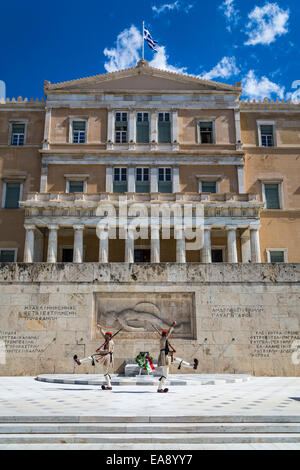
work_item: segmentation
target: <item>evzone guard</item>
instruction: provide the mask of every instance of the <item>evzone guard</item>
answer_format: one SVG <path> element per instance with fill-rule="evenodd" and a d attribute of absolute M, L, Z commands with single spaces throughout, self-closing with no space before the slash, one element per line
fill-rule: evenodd
<path fill-rule="evenodd" d="M 169 342 L 169 339 L 176 325 L 176 321 L 175 320 L 169 330 L 163 330 L 161 333 L 154 327 L 156 331 L 160 334 L 160 352 L 157 365 L 162 367 L 162 375 L 159 380 L 158 393 L 164 393 L 168 392 L 168 388 L 164 388 L 165 383 L 168 377 L 169 369 L 171 362 L 175 361 L 179 363 L 178 369 L 180 369 L 182 365 L 192 368 L 196 370 L 198 366 L 198 359 L 194 359 L 194 363 L 189 363 L 178 357 L 174 357 L 173 354 L 176 352 Z"/>
<path fill-rule="evenodd" d="M 100 324 L 97 324 L 97 327 L 100 331 L 105 340 L 105 341 L 96 351 L 96 353 L 89 356 L 80 360 L 78 358 L 76 354 L 73 358 L 75 362 L 80 365 L 84 362 L 88 361 L 92 361 L 92 365 L 95 365 L 95 361 L 103 365 L 104 369 L 104 375 L 107 385 L 102 385 L 102 390 L 112 390 L 110 373 L 114 366 L 114 360 L 113 356 L 114 348 L 114 341 L 111 339 L 118 334 L 121 329 L 117 331 L 114 335 L 109 331 L 105 332 Z"/>

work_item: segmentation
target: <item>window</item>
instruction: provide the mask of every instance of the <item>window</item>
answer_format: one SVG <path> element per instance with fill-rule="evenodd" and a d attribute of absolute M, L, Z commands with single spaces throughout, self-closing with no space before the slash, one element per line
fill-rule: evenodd
<path fill-rule="evenodd" d="M 127 192 L 127 168 L 123 167 L 124 168 L 116 168 L 118 167 L 114 168 L 114 173 L 113 192 L 116 193 L 122 193 Z"/>
<path fill-rule="evenodd" d="M 17 249 L 0 249 L 0 262 L 16 262 L 17 258 Z"/>
<path fill-rule="evenodd" d="M 75 143 L 85 143 L 86 141 L 86 121 L 73 121 L 72 126 L 73 124 L 73 137 L 72 142 Z"/>
<path fill-rule="evenodd" d="M 273 147 L 274 145 L 274 136 L 273 125 L 260 125 L 261 141 L 261 146 L 268 147 Z"/>
<path fill-rule="evenodd" d="M 12 123 L 11 126 L 11 145 L 17 146 L 21 146 L 24 145 L 25 139 L 25 123 Z"/>
<path fill-rule="evenodd" d="M 200 183 L 201 189 L 201 191 L 199 192 L 206 193 L 213 193 L 213 194 L 217 193 L 217 182 L 215 181 L 212 182 L 208 181 L 203 181 Z"/>
<path fill-rule="evenodd" d="M 158 116 L 158 142 L 161 143 L 171 143 L 171 130 L 170 113 L 159 113 Z"/>
<path fill-rule="evenodd" d="M 127 117 L 127 113 L 125 112 L 117 112 L 115 115 L 115 142 L 118 143 L 126 143 L 127 141 L 127 130 L 128 126 Z"/>
<path fill-rule="evenodd" d="M 263 186 L 264 199 L 266 203 L 266 209 L 281 209 L 280 192 L 280 183 L 264 183 Z"/>
<path fill-rule="evenodd" d="M 85 182 L 83 181 L 69 181 L 69 187 L 67 192 L 71 193 L 80 192 L 85 192 Z"/>
<path fill-rule="evenodd" d="M 268 262 L 271 263 L 283 263 L 287 262 L 287 250 L 285 249 L 268 249 L 267 252 Z"/>
<path fill-rule="evenodd" d="M 165 193 L 172 193 L 172 173 L 171 168 L 165 167 L 167 168 L 159 168 L 158 188 L 158 192 Z"/>
<path fill-rule="evenodd" d="M 8 183 L 4 183 L 3 190 L 3 196 L 2 207 L 8 209 L 14 209 L 19 208 L 19 201 L 21 198 L 21 191 L 22 185 L 19 183 L 10 183 L 6 182 Z"/>
<path fill-rule="evenodd" d="M 150 183 L 149 172 L 149 168 L 145 167 L 146 168 L 136 168 L 136 192 L 139 193 L 149 193 L 150 191 Z"/>
<path fill-rule="evenodd" d="M 212 121 L 209 121 L 205 122 L 199 122 L 199 142 L 202 144 L 210 144 L 214 143 L 213 123 Z"/>
<path fill-rule="evenodd" d="M 136 129 L 136 142 L 139 143 L 149 143 L 149 114 L 145 112 L 138 112 L 137 114 Z"/>

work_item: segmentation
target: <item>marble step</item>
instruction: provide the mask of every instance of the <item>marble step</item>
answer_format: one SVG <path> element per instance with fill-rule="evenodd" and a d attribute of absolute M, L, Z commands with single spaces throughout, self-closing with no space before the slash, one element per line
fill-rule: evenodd
<path fill-rule="evenodd" d="M 143 451 L 149 451 L 164 450 L 168 451 L 172 450 L 179 451 L 184 450 L 188 451 L 199 450 L 249 450 L 300 450 L 300 444 L 292 443 L 270 443 L 218 444 L 178 444 L 143 444 Z M 141 447 L 140 444 L 120 444 L 116 443 L 112 444 L 42 444 L 30 444 L 0 444 L 0 450 L 14 451 L 17 450 L 69 450 L 107 450 L 111 451 L 122 450 L 140 451 Z M 136 456 L 139 456 L 138 451 Z M 189 452 L 185 453 L 188 455 Z"/>
<path fill-rule="evenodd" d="M 135 416 L 125 415 L 121 416 L 73 415 L 0 415 L 0 423 L 54 423 L 58 424 L 63 423 L 108 423 L 106 422 L 115 423 L 187 423 L 273 423 L 300 423 L 300 414 L 296 415 L 285 415 L 281 414 L 275 415 L 240 415 L 226 414 L 222 415 L 216 414 L 202 415 L 176 416 Z"/>
<path fill-rule="evenodd" d="M 31 435 L 25 434 L 0 434 L 0 445 L 11 444 L 85 444 L 128 444 L 131 446 L 133 442 L 137 444 L 185 444 L 189 445 L 194 444 L 229 444 L 238 443 L 242 444 L 247 443 L 291 443 L 300 444 L 300 433 L 278 433 L 274 434 L 252 433 L 207 433 L 203 434 L 199 433 L 179 434 L 134 434 L 121 434 L 35 434 Z"/>
<path fill-rule="evenodd" d="M 74 433 L 78 435 L 85 434 L 100 434 L 104 433 L 111 434 L 156 434 L 160 433 L 165 434 L 181 434 L 185 433 L 190 434 L 201 433 L 199 434 L 210 433 L 216 434 L 219 433 L 227 433 L 270 434 L 300 433 L 300 423 L 209 423 L 127 423 L 111 423 L 106 423 L 91 424 L 77 423 L 49 423 L 45 424 L 37 423 L 30 423 L 26 424 L 18 423 L 8 423 L 0 424 L 0 439 L 2 434 L 67 434 Z"/>

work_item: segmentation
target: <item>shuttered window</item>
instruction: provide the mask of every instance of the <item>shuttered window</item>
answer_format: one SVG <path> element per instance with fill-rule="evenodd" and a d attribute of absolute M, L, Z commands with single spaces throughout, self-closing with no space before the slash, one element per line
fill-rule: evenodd
<path fill-rule="evenodd" d="M 73 143 L 85 143 L 86 141 L 86 122 L 84 121 L 73 121 Z"/>
<path fill-rule="evenodd" d="M 171 130 L 170 113 L 159 113 L 158 120 L 158 142 L 161 143 L 171 143 Z"/>
<path fill-rule="evenodd" d="M 158 188 L 158 192 L 163 193 L 172 193 L 173 189 L 172 184 L 172 175 L 171 168 L 165 167 L 161 168 L 159 168 L 159 175 Z"/>
<path fill-rule="evenodd" d="M 205 144 L 212 144 L 214 140 L 213 139 L 213 124 L 210 120 L 209 122 L 199 122 L 200 142 L 200 143 Z"/>
<path fill-rule="evenodd" d="M 281 263 L 285 262 L 285 260 L 284 251 L 280 251 L 270 250 L 270 262 L 273 263 Z"/>
<path fill-rule="evenodd" d="M 113 192 L 116 193 L 122 193 L 127 192 L 127 168 L 123 167 L 124 168 L 120 168 L 116 167 L 115 169 L 114 167 L 114 173 Z"/>
<path fill-rule="evenodd" d="M 266 147 L 270 147 L 274 146 L 274 136 L 273 125 L 262 125 L 260 126 L 261 136 L 261 145 Z"/>
<path fill-rule="evenodd" d="M 149 193 L 150 191 L 150 183 L 149 172 L 149 168 L 145 167 L 146 168 L 137 168 L 136 171 L 136 193 Z"/>
<path fill-rule="evenodd" d="M 264 185 L 265 189 L 266 209 L 281 209 L 280 205 L 279 188 L 279 184 L 273 183 L 271 184 L 266 184 Z"/>
<path fill-rule="evenodd" d="M 6 183 L 6 189 L 5 204 L 5 208 L 10 209 L 12 209 L 19 208 L 20 190 L 20 184 L 18 183 Z"/>
<path fill-rule="evenodd" d="M 24 145 L 25 135 L 25 124 L 23 123 L 13 123 L 12 126 L 11 145 L 20 146 Z"/>
<path fill-rule="evenodd" d="M 211 193 L 215 194 L 217 191 L 217 183 L 215 182 L 210 182 L 204 181 L 201 183 L 202 189 L 202 193 Z"/>
<path fill-rule="evenodd" d="M 82 192 L 84 192 L 84 181 L 69 181 L 69 193 Z"/>
<path fill-rule="evenodd" d="M 142 113 L 137 113 L 136 130 L 136 142 L 139 143 L 149 143 L 149 115 L 148 113 L 144 113 L 140 112 Z"/>
<path fill-rule="evenodd" d="M 126 143 L 127 141 L 127 128 L 128 130 L 127 113 L 125 112 L 117 112 L 115 115 L 115 143 Z"/>
<path fill-rule="evenodd" d="M 0 252 L 0 262 L 14 262 L 15 260 L 15 250 L 3 249 L 1 249 Z"/>

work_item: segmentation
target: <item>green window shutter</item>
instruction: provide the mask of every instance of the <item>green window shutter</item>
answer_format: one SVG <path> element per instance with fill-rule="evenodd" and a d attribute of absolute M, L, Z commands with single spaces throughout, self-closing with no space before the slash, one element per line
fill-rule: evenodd
<path fill-rule="evenodd" d="M 15 252 L 12 250 L 1 250 L 0 253 L 0 262 L 14 262 Z"/>
<path fill-rule="evenodd" d="M 203 181 L 202 184 L 202 193 L 211 193 L 215 194 L 216 192 L 216 182 L 207 182 Z"/>
<path fill-rule="evenodd" d="M 270 251 L 270 262 L 273 263 L 283 263 L 285 261 L 284 258 L 284 252 L 282 251 Z"/>
<path fill-rule="evenodd" d="M 19 208 L 20 188 L 20 184 L 16 183 L 7 183 L 6 186 L 6 191 L 5 208 Z"/>
<path fill-rule="evenodd" d="M 73 121 L 73 130 L 76 131 L 85 131 L 86 124 L 85 121 Z"/>
<path fill-rule="evenodd" d="M 160 121 L 158 123 L 158 142 L 161 143 L 171 143 L 171 126 L 170 122 L 166 122 Z"/>
<path fill-rule="evenodd" d="M 147 122 L 137 122 L 136 131 L 136 142 L 139 143 L 149 143 L 149 123 Z"/>
<path fill-rule="evenodd" d="M 269 209 L 280 209 L 279 189 L 279 185 L 277 184 L 265 184 L 265 188 L 266 208 Z"/>

